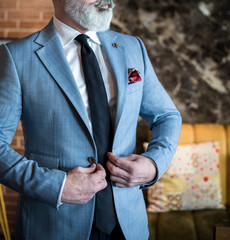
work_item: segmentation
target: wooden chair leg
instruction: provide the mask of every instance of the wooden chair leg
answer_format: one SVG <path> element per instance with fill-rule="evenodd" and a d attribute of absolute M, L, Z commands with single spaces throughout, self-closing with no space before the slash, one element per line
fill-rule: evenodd
<path fill-rule="evenodd" d="M 3 231 L 3 233 L 5 240 L 11 240 L 10 235 L 8 223 L 6 212 L 4 200 L 3 196 L 2 187 L 0 184 L 0 221 L 1 227 Z"/>

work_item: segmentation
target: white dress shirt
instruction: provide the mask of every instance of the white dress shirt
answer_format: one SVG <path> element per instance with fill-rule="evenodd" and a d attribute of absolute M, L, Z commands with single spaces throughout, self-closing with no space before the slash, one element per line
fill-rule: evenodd
<path fill-rule="evenodd" d="M 80 51 L 81 49 L 81 45 L 73 39 L 81 33 L 70 27 L 65 24 L 54 17 L 53 22 L 62 45 L 68 62 L 79 90 L 85 107 L 87 111 L 90 127 L 92 127 L 90 112 L 88 97 L 84 76 L 82 67 L 81 62 L 81 56 Z M 107 59 L 104 53 L 103 54 L 103 49 L 100 41 L 98 37 L 96 32 L 89 31 L 85 33 L 88 37 L 89 35 L 88 41 L 89 45 L 95 53 L 101 72 L 105 87 L 106 91 L 111 114 L 112 122 L 114 123 L 116 108 L 117 89 L 115 80 Z"/>
<path fill-rule="evenodd" d="M 92 128 L 91 116 L 90 115 L 90 110 L 87 91 L 81 62 L 81 56 L 80 51 L 82 46 L 74 40 L 77 36 L 81 33 L 72 28 L 60 21 L 54 16 L 53 19 L 53 23 L 59 37 L 65 53 L 68 62 L 76 83 L 79 90 L 85 107 L 87 112 L 90 127 Z M 107 59 L 105 55 L 100 41 L 96 33 L 96 32 L 89 31 L 85 33 L 88 37 L 89 35 L 88 41 L 89 45 L 93 50 L 96 56 L 101 72 L 105 87 L 109 105 L 110 108 L 111 118 L 114 125 L 116 111 L 117 93 L 117 86 L 113 75 Z M 66 179 L 63 182 L 62 188 L 59 195 L 58 205 L 61 206 L 61 197 L 64 186 Z"/>

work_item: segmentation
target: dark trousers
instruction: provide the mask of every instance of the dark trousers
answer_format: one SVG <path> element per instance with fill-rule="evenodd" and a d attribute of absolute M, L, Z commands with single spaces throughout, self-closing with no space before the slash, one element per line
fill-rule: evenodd
<path fill-rule="evenodd" d="M 101 231 L 97 228 L 96 228 L 94 224 L 93 225 L 91 233 L 90 238 L 89 240 L 125 240 L 125 238 L 119 225 L 118 223 L 116 226 L 110 235 L 107 234 Z"/>

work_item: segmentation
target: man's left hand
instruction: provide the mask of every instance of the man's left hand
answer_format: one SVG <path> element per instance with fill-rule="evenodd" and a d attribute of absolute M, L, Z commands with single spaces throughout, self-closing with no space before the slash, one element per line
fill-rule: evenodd
<path fill-rule="evenodd" d="M 115 186 L 124 188 L 125 187 L 133 187 L 137 186 L 153 181 L 154 178 L 156 174 L 156 169 L 153 163 L 149 158 L 139 155 L 133 154 L 126 157 L 119 157 L 109 152 L 108 151 L 107 156 L 108 156 L 107 167 L 111 175 L 110 177 L 112 182 L 113 181 Z"/>

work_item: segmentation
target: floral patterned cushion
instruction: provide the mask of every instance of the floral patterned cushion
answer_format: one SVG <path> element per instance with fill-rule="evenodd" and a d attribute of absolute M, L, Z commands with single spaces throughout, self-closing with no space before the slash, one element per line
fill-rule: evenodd
<path fill-rule="evenodd" d="M 183 145 L 178 146 L 178 147 L 171 164 L 168 170 L 156 184 L 148 189 L 148 211 L 153 212 L 165 212 L 173 210 L 187 210 L 210 209 L 220 209 L 224 208 L 221 192 L 219 165 L 219 142 L 204 142 L 206 143 Z"/>

